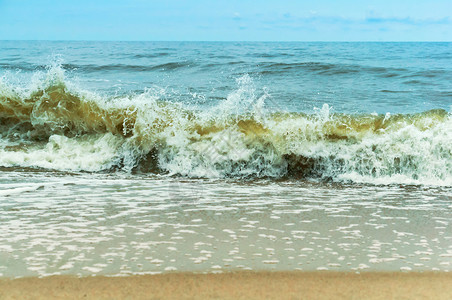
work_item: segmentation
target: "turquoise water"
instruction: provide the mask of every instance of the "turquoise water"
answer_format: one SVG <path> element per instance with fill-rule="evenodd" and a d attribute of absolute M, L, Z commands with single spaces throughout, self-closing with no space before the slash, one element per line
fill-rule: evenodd
<path fill-rule="evenodd" d="M 50 64 L 60 63 L 69 78 L 76 81 L 81 88 L 109 95 L 141 93 L 147 88 L 165 89 L 164 100 L 213 105 L 226 98 L 235 88 L 235 79 L 247 74 L 253 79 L 258 93 L 269 92 L 271 104 L 282 110 L 311 112 L 314 107 L 321 107 L 326 102 L 338 112 L 353 113 L 357 112 L 372 113 L 406 113 L 421 112 L 432 109 L 443 109 L 450 111 L 452 92 L 450 83 L 452 78 L 452 43 L 260 43 L 160 42 L 33 42 L 1 41 L 0 46 L 0 71 L 8 77 L 29 77 L 38 70 L 45 70 Z M 21 78 L 19 85 L 27 86 L 29 81 Z"/>

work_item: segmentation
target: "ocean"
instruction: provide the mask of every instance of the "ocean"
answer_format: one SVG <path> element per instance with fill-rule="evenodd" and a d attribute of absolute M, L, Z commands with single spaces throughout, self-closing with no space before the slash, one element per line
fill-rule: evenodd
<path fill-rule="evenodd" d="M 121 275 L 178 272 L 218 273 L 240 270 L 369 271 L 451 271 L 452 264 L 452 43 L 190 42 L 94 42 L 0 41 L 0 232 L 0 277 L 64 275 Z"/>

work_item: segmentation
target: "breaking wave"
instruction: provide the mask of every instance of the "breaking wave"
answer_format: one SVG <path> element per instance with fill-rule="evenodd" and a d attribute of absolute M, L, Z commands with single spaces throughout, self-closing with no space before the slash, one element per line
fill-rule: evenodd
<path fill-rule="evenodd" d="M 327 104 L 309 114 L 266 109 L 266 102 L 273 100 L 268 94 L 258 97 L 251 78 L 246 75 L 237 79 L 237 88 L 215 107 L 200 109 L 184 104 L 161 100 L 159 94 L 147 89 L 141 94 L 122 97 L 105 97 L 76 88 L 65 77 L 61 66 L 49 69 L 46 77 L 31 88 L 23 89 L 9 83 L 6 78 L 0 79 L 0 166 L 10 168 L 41 168 L 53 170 L 99 172 L 104 171 L 147 172 L 191 177 L 278 178 L 307 178 L 345 182 L 360 182 L 382 184 L 411 184 L 452 185 L 452 118 L 450 112 L 443 110 L 432 110 L 415 114 L 350 114 L 334 113 Z"/>

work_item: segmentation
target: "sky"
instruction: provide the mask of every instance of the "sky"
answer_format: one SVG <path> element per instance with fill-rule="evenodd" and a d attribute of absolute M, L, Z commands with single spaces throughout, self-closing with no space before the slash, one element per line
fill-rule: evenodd
<path fill-rule="evenodd" d="M 185 0 L 122 0 L 0 0 L 0 40 L 78 40 L 173 41 L 452 41 L 452 0 L 383 0 L 375 1 L 353 0 L 311 0 L 307 1 L 283 0 L 274 1 L 260 0 Z"/>

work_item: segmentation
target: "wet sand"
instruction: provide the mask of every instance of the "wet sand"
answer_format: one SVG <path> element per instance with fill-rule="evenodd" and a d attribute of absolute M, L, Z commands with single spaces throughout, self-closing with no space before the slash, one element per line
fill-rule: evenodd
<path fill-rule="evenodd" d="M 326 272 L 238 272 L 236 273 L 210 274 L 176 273 L 159 275 L 141 275 L 125 277 L 109 277 L 99 276 L 78 278 L 67 276 L 56 276 L 40 278 L 34 277 L 15 279 L 0 279 L 0 299 L 452 299 L 452 273 L 439 273 L 427 272 L 423 273 L 377 272 L 362 273 Z"/>

